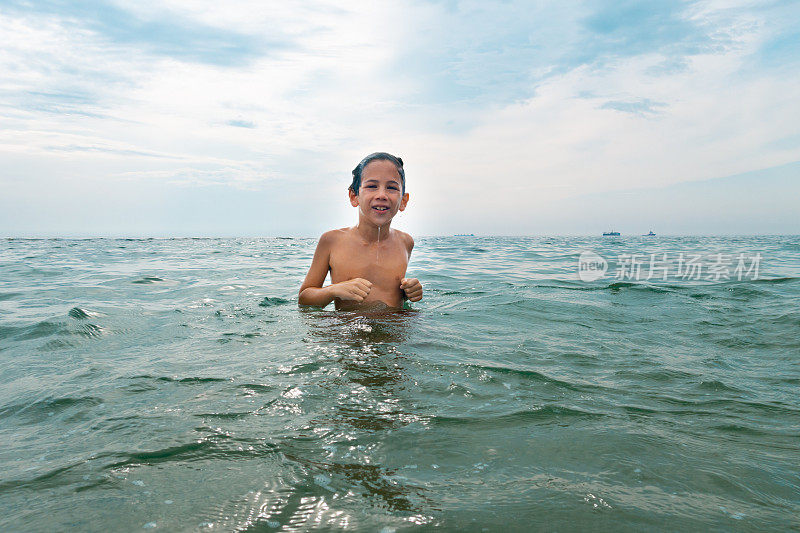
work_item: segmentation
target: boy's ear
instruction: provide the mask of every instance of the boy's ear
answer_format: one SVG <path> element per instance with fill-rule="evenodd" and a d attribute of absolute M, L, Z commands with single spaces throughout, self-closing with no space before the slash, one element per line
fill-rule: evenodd
<path fill-rule="evenodd" d="M 402 198 L 399 207 L 399 211 L 404 211 L 408 202 L 409 198 L 409 194 L 405 193 Z"/>
<path fill-rule="evenodd" d="M 352 189 L 348 188 L 348 193 L 350 200 L 351 205 L 354 207 L 358 207 L 359 204 L 357 195 L 354 193 Z"/>

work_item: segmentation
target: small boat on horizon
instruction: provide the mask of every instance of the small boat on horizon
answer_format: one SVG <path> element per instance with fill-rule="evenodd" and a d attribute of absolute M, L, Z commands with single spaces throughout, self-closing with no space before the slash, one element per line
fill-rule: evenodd
<path fill-rule="evenodd" d="M 656 236 L 656 235 L 651 229 L 648 234 L 644 234 L 641 236 Z"/>
<path fill-rule="evenodd" d="M 620 232 L 614 231 L 608 231 L 610 232 L 605 232 L 604 231 L 603 236 L 619 236 L 621 235 Z"/>
<path fill-rule="evenodd" d="M 468 234 L 456 234 L 453 236 L 458 237 L 472 237 L 476 236 L 472 233 Z"/>

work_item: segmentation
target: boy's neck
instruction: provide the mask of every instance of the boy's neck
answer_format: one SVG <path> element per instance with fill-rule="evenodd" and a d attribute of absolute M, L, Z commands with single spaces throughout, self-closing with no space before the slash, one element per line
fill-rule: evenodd
<path fill-rule="evenodd" d="M 355 228 L 358 234 L 367 242 L 378 242 L 388 237 L 391 222 L 388 222 L 382 226 L 378 226 L 363 220 L 359 220 L 359 222 Z"/>

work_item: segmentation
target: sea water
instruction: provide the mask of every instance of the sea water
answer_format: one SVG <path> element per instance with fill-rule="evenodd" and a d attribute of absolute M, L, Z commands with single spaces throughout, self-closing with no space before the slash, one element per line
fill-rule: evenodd
<path fill-rule="evenodd" d="M 3 531 L 218 530 L 496 531 L 789 530 L 800 525 L 800 240 L 796 237 L 622 237 L 618 238 L 474 237 L 418 238 L 407 275 L 423 281 L 424 300 L 398 313 L 348 313 L 297 307 L 296 293 L 314 254 L 314 239 L 0 240 L 0 527 Z M 580 259 L 597 256 L 589 282 L 582 280 Z M 712 267 L 724 255 L 727 271 Z"/>

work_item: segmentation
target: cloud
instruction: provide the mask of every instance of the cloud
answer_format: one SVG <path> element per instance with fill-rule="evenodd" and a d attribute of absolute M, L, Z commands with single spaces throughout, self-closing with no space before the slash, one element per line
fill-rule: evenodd
<path fill-rule="evenodd" d="M 510 104 L 533 97 L 539 84 L 583 66 L 612 69 L 615 63 L 646 54 L 661 54 L 665 59 L 665 68 L 675 68 L 691 56 L 724 50 L 735 42 L 727 28 L 710 19 L 711 15 L 697 14 L 696 3 L 675 0 L 653 3 L 606 1 L 564 4 L 553 2 L 532 3 L 525 1 L 478 3 L 473 2 L 417 4 L 404 15 L 405 46 L 387 73 L 393 72 L 403 79 L 424 80 L 415 94 L 415 101 L 435 105 L 467 101 L 472 108 Z"/>
<path fill-rule="evenodd" d="M 233 120 L 229 120 L 226 124 L 234 127 L 247 128 L 251 129 L 256 127 L 256 124 L 254 122 L 238 119 Z"/>
<path fill-rule="evenodd" d="M 662 108 L 668 107 L 666 103 L 660 102 L 656 102 L 646 98 L 628 101 L 608 101 L 601 105 L 599 109 L 610 109 L 642 116 L 652 116 L 660 113 Z"/>
<path fill-rule="evenodd" d="M 90 152 L 123 156 L 166 158 L 170 158 L 169 155 L 130 149 L 111 148 L 102 146 L 61 145 L 63 146 L 43 146 L 44 151 L 65 152 Z"/>
<path fill-rule="evenodd" d="M 428 233 L 482 216 L 488 221 L 543 208 L 553 199 L 640 186 L 654 187 L 733 174 L 800 160 L 796 129 L 800 111 L 794 97 L 800 83 L 794 71 L 800 54 L 792 47 L 799 7 L 789 2 L 758 4 L 709 1 L 645 4 L 626 2 L 434 2 L 390 3 L 323 2 L 268 6 L 258 1 L 229 4 L 203 0 L 144 1 L 140 2 L 6 2 L 0 9 L 0 31 L 5 37 L 0 62 L 0 154 L 7 170 L 0 180 L 15 185 L 4 190 L 9 203 L 22 194 L 22 179 L 41 185 L 64 183 L 64 201 L 69 203 L 69 182 L 99 180 L 113 190 L 117 182 L 167 183 L 176 190 L 224 188 L 272 193 L 277 204 L 304 204 L 309 210 L 295 222 L 300 233 L 327 225 L 322 215 L 338 208 L 350 169 L 364 154 L 378 150 L 398 152 L 407 160 L 410 193 L 409 228 Z M 342 216 L 351 216 L 343 201 Z"/>
<path fill-rule="evenodd" d="M 220 166 L 204 170 L 196 167 L 178 167 L 167 170 L 162 170 L 127 172 L 119 173 L 116 177 L 122 180 L 136 182 L 149 181 L 185 187 L 198 186 L 202 187 L 215 186 L 227 186 L 240 190 L 263 190 L 268 181 L 274 180 L 274 176 L 270 176 L 269 171 L 264 169 L 252 168 L 245 166 Z"/>
<path fill-rule="evenodd" d="M 719 49 L 720 44 L 725 44 L 729 42 L 726 32 L 719 32 L 719 27 L 704 24 L 702 19 L 692 17 L 694 4 L 676 0 L 670 0 L 653 3 L 644 3 L 628 0 L 599 3 L 597 9 L 582 21 L 586 30 L 584 41 L 593 57 L 629 57 L 644 54 L 669 52 L 671 56 L 682 55 L 694 55 Z"/>
<path fill-rule="evenodd" d="M 35 2 L 13 1 L 4 4 L 4 10 L 14 16 L 50 20 L 93 34 L 96 39 L 110 47 L 117 46 L 133 48 L 155 55 L 162 55 L 181 60 L 228 66 L 240 65 L 272 48 L 291 46 L 286 38 L 267 40 L 197 22 L 186 16 L 164 9 L 153 9 L 146 12 L 125 9 L 111 2 L 95 1 L 74 2 L 51 0 L 39 0 Z"/>

